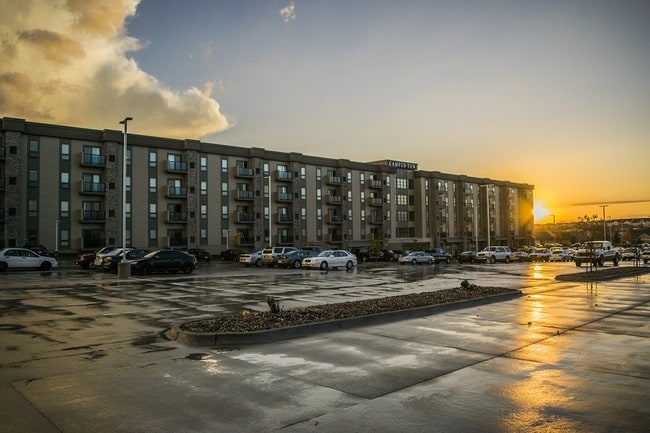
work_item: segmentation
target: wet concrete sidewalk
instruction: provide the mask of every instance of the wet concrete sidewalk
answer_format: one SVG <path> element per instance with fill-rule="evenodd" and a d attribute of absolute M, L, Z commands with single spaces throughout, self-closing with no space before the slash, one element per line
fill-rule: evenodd
<path fill-rule="evenodd" d="M 190 348 L 168 341 L 134 363 L 132 353 L 123 353 L 124 359 L 98 369 L 38 376 L 34 379 L 13 381 L 1 391 L 3 407 L 0 411 L 4 432 L 249 432 L 272 431 L 299 432 L 530 432 L 555 431 L 578 432 L 648 432 L 650 384 L 650 279 L 647 275 L 596 284 L 558 283 L 526 288 L 521 298 L 388 324 L 231 350 Z"/>

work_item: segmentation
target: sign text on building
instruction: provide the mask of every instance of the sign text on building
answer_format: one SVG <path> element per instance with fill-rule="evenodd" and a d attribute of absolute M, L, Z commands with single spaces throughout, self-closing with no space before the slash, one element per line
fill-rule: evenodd
<path fill-rule="evenodd" d="M 388 166 L 392 168 L 404 169 L 411 170 L 417 170 L 417 163 L 413 163 L 405 162 L 398 161 L 388 160 Z"/>

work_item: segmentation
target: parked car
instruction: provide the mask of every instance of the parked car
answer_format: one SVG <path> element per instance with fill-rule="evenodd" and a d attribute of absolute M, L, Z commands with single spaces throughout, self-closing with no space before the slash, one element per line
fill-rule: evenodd
<path fill-rule="evenodd" d="M 452 260 L 452 255 L 440 248 L 436 248 L 434 249 L 426 252 L 434 258 L 434 263 L 441 263 L 443 262 L 447 264 L 450 264 Z"/>
<path fill-rule="evenodd" d="M 635 260 L 639 259 L 640 255 L 640 253 L 639 249 L 632 247 L 630 248 L 626 248 L 620 253 L 621 259 L 621 260 L 625 261 L 630 260 Z"/>
<path fill-rule="evenodd" d="M 102 270 L 108 271 L 116 273 L 118 270 L 118 264 L 123 260 L 124 254 L 121 249 L 116 252 L 104 256 L 102 263 Z M 149 252 L 148 250 L 142 249 L 127 249 L 126 254 L 126 258 L 127 262 L 133 260 L 138 259 L 142 257 Z"/>
<path fill-rule="evenodd" d="M 315 268 L 323 270 L 327 270 L 330 268 L 335 269 L 340 267 L 344 267 L 349 270 L 356 266 L 357 266 L 357 257 L 352 253 L 342 250 L 325 250 L 313 257 L 304 258 L 302 262 L 302 267 L 307 268 Z"/>
<path fill-rule="evenodd" d="M 647 250 L 642 251 L 640 255 L 640 259 L 643 260 L 644 264 L 647 264 L 650 260 L 650 250 L 646 249 Z"/>
<path fill-rule="evenodd" d="M 169 249 L 167 250 L 159 250 L 151 252 L 138 259 L 130 261 L 130 266 L 132 274 L 148 274 L 156 272 L 177 272 L 181 271 L 187 274 L 191 273 L 196 268 L 197 262 L 196 257 L 182 251 Z"/>
<path fill-rule="evenodd" d="M 282 268 L 289 268 L 287 267 L 299 268 L 301 267 L 303 259 L 309 257 L 313 257 L 317 255 L 317 253 L 313 251 L 300 249 L 288 252 L 284 254 L 277 256 L 276 261 L 277 265 Z"/>
<path fill-rule="evenodd" d="M 422 251 L 414 251 L 416 252 L 411 252 L 404 256 L 401 256 L 398 260 L 399 264 L 404 265 L 409 264 L 413 265 L 420 264 L 434 264 L 434 258 L 426 252 Z"/>
<path fill-rule="evenodd" d="M 26 244 L 22 247 L 25 249 L 28 249 L 36 253 L 41 256 L 49 256 L 50 254 L 48 250 L 45 246 L 41 245 L 33 244 Z"/>
<path fill-rule="evenodd" d="M 550 255 L 547 261 L 556 262 L 564 262 L 571 261 L 571 255 L 568 250 L 562 248 L 554 247 L 550 249 Z"/>
<path fill-rule="evenodd" d="M 121 251 L 122 248 L 118 247 L 107 247 L 100 252 L 96 252 L 95 259 L 93 263 L 94 268 L 101 268 L 104 256 L 105 256 L 112 253 L 113 251 L 117 251 L 117 250 Z"/>
<path fill-rule="evenodd" d="M 509 263 L 511 259 L 512 252 L 508 246 L 491 246 L 485 248 L 477 254 L 476 261 L 484 261 L 490 263 L 494 263 L 498 261 Z"/>
<path fill-rule="evenodd" d="M 222 251 L 220 254 L 220 259 L 223 261 L 237 261 L 239 260 L 239 256 L 244 253 L 244 251 L 239 249 L 229 249 Z"/>
<path fill-rule="evenodd" d="M 475 263 L 475 261 L 477 253 L 476 251 L 464 251 L 460 253 L 458 257 L 458 261 L 461 263 Z"/>
<path fill-rule="evenodd" d="M 97 254 L 103 254 L 116 248 L 113 246 L 106 246 L 94 252 L 88 253 L 82 253 L 78 255 L 76 259 L 75 264 L 79 265 L 83 269 L 96 269 L 95 261 Z"/>
<path fill-rule="evenodd" d="M 536 249 L 532 251 L 529 255 L 531 261 L 536 262 L 546 262 L 550 261 L 551 252 L 550 249 L 546 248 L 536 248 Z"/>
<path fill-rule="evenodd" d="M 204 249 L 200 248 L 187 248 L 182 250 L 185 251 L 185 252 L 196 257 L 197 261 L 201 261 L 208 262 L 211 260 L 211 253 L 208 251 Z"/>
<path fill-rule="evenodd" d="M 528 253 L 525 251 L 514 251 L 511 256 L 511 261 L 516 262 L 530 262 L 531 260 Z"/>
<path fill-rule="evenodd" d="M 257 267 L 262 267 L 262 250 L 250 253 L 244 253 L 239 256 L 239 262 L 243 264 L 247 267 L 253 265 Z"/>
<path fill-rule="evenodd" d="M 58 267 L 58 263 L 56 259 L 48 256 L 42 256 L 29 249 L 21 248 L 6 248 L 1 250 L 0 251 L 0 271 L 5 271 L 9 269 L 15 269 L 36 268 L 45 271 Z"/>
<path fill-rule="evenodd" d="M 262 263 L 269 267 L 274 267 L 277 263 L 277 257 L 288 252 L 298 250 L 294 247 L 268 247 L 262 250 Z"/>

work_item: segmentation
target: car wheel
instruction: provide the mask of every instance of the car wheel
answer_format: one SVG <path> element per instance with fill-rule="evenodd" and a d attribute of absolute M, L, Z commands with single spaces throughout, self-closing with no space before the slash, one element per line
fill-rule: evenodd
<path fill-rule="evenodd" d="M 417 265 L 417 260 L 415 259 L 413 259 L 411 263 L 413 265 Z"/>
<path fill-rule="evenodd" d="M 8 268 L 8 264 L 5 262 L 0 262 L 0 272 L 3 272 L 7 270 Z"/>
<path fill-rule="evenodd" d="M 582 262 L 581 264 L 581 262 L 576 260 L 575 263 L 576 267 L 581 267 Z"/>
<path fill-rule="evenodd" d="M 147 275 L 151 273 L 152 271 L 152 266 L 149 264 L 143 264 L 141 268 L 141 272 L 143 275 Z"/>
<path fill-rule="evenodd" d="M 446 258 L 445 262 L 447 263 L 445 264 L 449 264 L 447 265 L 451 264 L 451 258 Z"/>
<path fill-rule="evenodd" d="M 262 266 L 262 262 L 261 259 L 259 259 L 255 261 L 255 265 L 256 267 L 260 267 Z"/>
<path fill-rule="evenodd" d="M 87 265 L 86 264 L 86 269 L 95 270 L 96 268 L 96 266 L 93 261 L 92 263 L 91 263 Z"/>
<path fill-rule="evenodd" d="M 300 260 L 296 260 L 295 262 L 294 260 L 293 266 L 295 269 L 299 269 L 301 267 L 301 263 Z"/>
<path fill-rule="evenodd" d="M 505 261 L 505 263 L 510 263 L 510 257 L 508 256 L 506 256 Z"/>
<path fill-rule="evenodd" d="M 43 261 L 40 266 L 40 270 L 45 271 L 51 270 L 52 266 L 51 262 L 47 261 Z"/>
<path fill-rule="evenodd" d="M 428 264 L 431 265 L 435 262 L 432 260 L 428 260 Z"/>
<path fill-rule="evenodd" d="M 182 268 L 183 273 L 187 274 L 191 273 L 194 269 L 194 266 L 190 263 L 185 263 Z"/>
<path fill-rule="evenodd" d="M 598 260 L 596 265 L 602 267 L 604 264 L 604 260 L 602 256 L 598 258 Z"/>
<path fill-rule="evenodd" d="M 492 264 L 496 263 L 496 258 L 495 256 L 491 256 L 489 262 Z"/>
<path fill-rule="evenodd" d="M 325 261 L 320 264 L 320 269 L 323 270 L 328 270 L 328 266 L 329 267 L 327 262 Z"/>
<path fill-rule="evenodd" d="M 347 270 L 351 270 L 352 269 L 354 265 L 352 261 L 348 261 L 346 264 L 346 268 Z"/>

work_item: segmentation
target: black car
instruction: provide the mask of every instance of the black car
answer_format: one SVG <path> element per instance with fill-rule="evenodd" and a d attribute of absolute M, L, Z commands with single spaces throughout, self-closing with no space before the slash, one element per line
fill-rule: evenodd
<path fill-rule="evenodd" d="M 317 255 L 316 251 L 308 250 L 295 250 L 279 255 L 277 258 L 277 263 L 279 267 L 284 268 L 292 267 L 297 269 L 301 267 L 302 259 L 306 257 L 313 257 Z"/>
<path fill-rule="evenodd" d="M 118 263 L 123 260 L 124 255 L 121 249 L 118 249 L 116 253 L 108 254 L 103 257 L 101 266 L 103 270 L 112 272 L 117 273 Z M 126 260 L 129 261 L 141 258 L 146 254 L 147 254 L 148 250 L 140 249 L 127 249 L 126 256 Z"/>
<path fill-rule="evenodd" d="M 197 262 L 196 257 L 182 251 L 168 249 L 170 250 L 162 250 L 154 251 L 137 260 L 131 261 L 131 272 L 134 274 L 149 274 L 155 272 L 177 272 L 181 271 L 187 274 L 191 273 L 196 268 Z"/>
<path fill-rule="evenodd" d="M 460 263 L 475 263 L 476 259 L 477 252 L 475 251 L 463 251 L 458 255 L 458 259 Z"/>
<path fill-rule="evenodd" d="M 220 257 L 222 261 L 239 261 L 239 256 L 244 253 L 246 253 L 242 250 L 236 249 L 228 249 L 221 252 Z"/>
<path fill-rule="evenodd" d="M 209 262 L 211 259 L 211 253 L 208 251 L 204 249 L 198 248 L 189 248 L 184 250 L 187 253 L 196 257 L 197 261 L 202 261 Z"/>
<path fill-rule="evenodd" d="M 22 247 L 25 249 L 28 249 L 36 253 L 41 256 L 48 256 L 50 255 L 48 250 L 45 246 L 41 245 L 31 244 L 26 244 Z"/>

